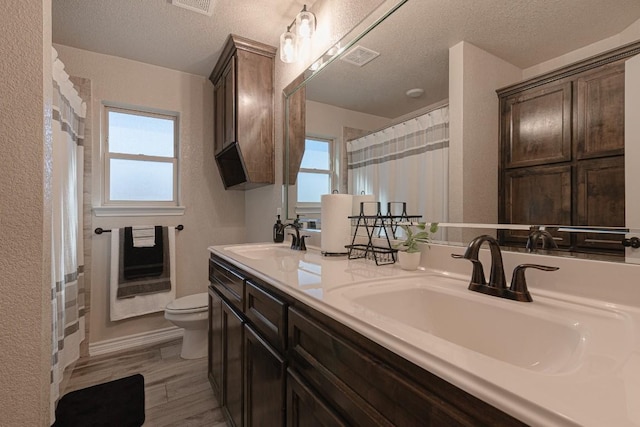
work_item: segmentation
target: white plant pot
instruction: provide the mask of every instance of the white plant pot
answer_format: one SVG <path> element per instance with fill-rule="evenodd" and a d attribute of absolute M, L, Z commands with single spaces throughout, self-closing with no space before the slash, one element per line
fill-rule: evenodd
<path fill-rule="evenodd" d="M 397 256 L 398 254 L 398 260 L 400 267 L 404 270 L 408 270 L 412 271 L 417 269 L 420 263 L 421 256 L 421 252 L 415 252 L 411 253 L 403 251 L 398 251 Z"/>

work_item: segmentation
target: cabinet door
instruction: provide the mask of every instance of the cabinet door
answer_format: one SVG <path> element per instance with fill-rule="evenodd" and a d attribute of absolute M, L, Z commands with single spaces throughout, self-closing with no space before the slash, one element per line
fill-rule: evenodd
<path fill-rule="evenodd" d="M 224 81 L 225 92 L 224 111 L 224 129 L 223 148 L 236 141 L 236 100 L 235 59 L 233 56 L 230 60 L 229 64 L 223 74 L 222 78 Z"/>
<path fill-rule="evenodd" d="M 239 427 L 243 425 L 243 326 L 242 320 L 227 303 L 222 301 L 222 341 L 223 363 L 223 400 L 222 405 L 227 414 L 228 419 L 234 426 Z"/>
<path fill-rule="evenodd" d="M 296 373 L 289 368 L 287 378 L 287 427 L 300 427 L 319 426 L 328 427 L 349 426 L 338 415 L 301 380 Z"/>
<path fill-rule="evenodd" d="M 539 165 L 567 161 L 571 160 L 571 122 L 572 86 L 569 82 L 525 90 L 521 93 L 504 98 L 501 102 L 502 118 L 502 145 L 503 167 L 508 168 Z"/>
<path fill-rule="evenodd" d="M 625 104 L 624 100 L 625 84 L 624 63 L 618 63 L 590 72 L 582 74 L 576 80 L 576 122 L 577 158 L 581 159 L 624 154 L 624 130 Z"/>
<path fill-rule="evenodd" d="M 285 373 L 286 365 L 283 358 L 249 326 L 245 323 L 244 330 L 245 396 L 245 426 L 278 427 L 283 427 L 285 422 Z"/>
<path fill-rule="evenodd" d="M 224 148 L 225 132 L 224 124 L 225 116 L 225 99 L 226 95 L 225 91 L 224 78 L 221 78 L 216 84 L 214 88 L 214 154 L 219 153 Z"/>
<path fill-rule="evenodd" d="M 624 156 L 604 158 L 580 161 L 577 168 L 577 225 L 586 225 L 608 227 L 625 227 L 625 187 Z M 601 249 L 622 252 L 621 237 L 617 235 L 605 234 L 592 234 L 579 234 L 577 238 L 577 247 L 582 248 Z"/>
<path fill-rule="evenodd" d="M 213 389 L 221 404 L 222 402 L 222 394 L 221 396 L 222 386 L 222 300 L 214 290 L 210 287 L 209 292 L 209 317 L 208 340 L 208 377 Z"/>
<path fill-rule="evenodd" d="M 510 170 L 505 171 L 503 204 L 501 210 L 500 222 L 512 224 L 572 224 L 572 213 L 571 166 L 542 166 Z M 504 232 L 506 241 L 512 243 L 525 243 L 528 235 L 527 231 L 508 230 Z M 554 237 L 558 246 L 569 246 L 571 237 L 565 233 L 554 232 Z"/>

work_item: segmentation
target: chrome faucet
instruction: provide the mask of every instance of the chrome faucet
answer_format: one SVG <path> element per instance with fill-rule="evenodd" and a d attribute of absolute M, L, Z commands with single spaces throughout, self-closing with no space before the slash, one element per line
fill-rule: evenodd
<path fill-rule="evenodd" d="M 550 232 L 546 230 L 540 230 L 537 226 L 533 226 L 528 236 L 526 244 L 526 250 L 529 252 L 535 252 L 538 247 L 538 242 L 541 241 L 542 243 L 542 249 L 556 249 L 558 248 L 557 244 L 554 239 Z"/>
<path fill-rule="evenodd" d="M 558 268 L 534 264 L 523 264 L 518 266 L 514 269 L 511 284 L 509 288 L 507 288 L 502 257 L 499 245 L 496 239 L 488 235 L 482 235 L 473 239 L 469 244 L 464 255 L 452 254 L 453 258 L 466 259 L 472 262 L 473 268 L 471 279 L 468 289 L 474 291 L 490 295 L 513 300 L 527 302 L 531 302 L 532 298 L 527 288 L 524 272 L 528 268 L 534 268 L 546 271 L 551 271 L 558 270 Z M 489 283 L 487 283 L 481 261 L 479 259 L 479 253 L 481 246 L 486 242 L 488 243 L 491 255 L 491 269 Z"/>

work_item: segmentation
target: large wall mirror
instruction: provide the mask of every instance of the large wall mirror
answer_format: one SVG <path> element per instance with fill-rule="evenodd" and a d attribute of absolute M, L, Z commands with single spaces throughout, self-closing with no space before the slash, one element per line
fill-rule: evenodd
<path fill-rule="evenodd" d="M 301 187 L 359 194 L 370 194 L 385 205 L 389 201 L 408 201 L 409 214 L 419 214 L 424 220 L 469 225 L 469 234 L 452 225 L 451 241 L 465 243 L 465 236 L 477 235 L 477 224 L 498 224 L 504 202 L 500 190 L 504 185 L 499 156 L 501 112 L 497 90 L 546 75 L 625 46 L 640 49 L 640 3 L 634 0 L 620 0 L 613 8 L 608 0 L 569 0 L 558 2 L 508 0 L 427 2 L 418 0 L 388 0 L 285 90 L 285 157 L 284 161 L 285 209 L 288 218 L 318 218 L 319 200 L 306 196 Z M 633 193 L 633 182 L 640 182 L 640 173 L 627 166 L 624 171 L 626 186 L 624 223 L 612 227 L 607 224 L 587 224 L 600 231 L 606 226 L 624 238 L 640 228 L 640 196 Z M 640 58 L 628 47 L 624 92 L 625 114 L 640 110 Z M 637 120 L 625 120 L 624 164 L 640 157 L 640 126 Z M 383 163 L 382 157 L 400 159 L 419 151 L 425 156 L 416 163 L 401 163 L 370 177 L 359 174 L 362 165 Z M 493 229 L 522 228 L 525 236 L 529 226 L 563 227 L 577 225 L 554 222 L 497 226 Z M 533 134 L 550 126 L 542 120 L 526 130 Z M 607 82 L 594 89 L 592 96 L 606 96 Z M 389 187 L 412 189 L 407 193 L 385 194 Z M 577 133 L 575 118 L 568 131 Z M 414 135 L 420 135 L 422 145 L 416 146 Z M 573 97 L 562 102 L 577 103 Z M 621 250 L 617 259 L 625 259 Z"/>

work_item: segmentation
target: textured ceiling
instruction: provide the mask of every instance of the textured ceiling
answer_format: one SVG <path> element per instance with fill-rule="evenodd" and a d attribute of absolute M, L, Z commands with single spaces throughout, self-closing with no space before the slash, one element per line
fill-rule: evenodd
<path fill-rule="evenodd" d="M 463 40 L 471 43 L 523 69 L 619 33 L 640 18 L 640 0 L 410 0 L 357 44 L 381 53 L 379 57 L 360 69 L 343 61 L 335 61 L 312 80 L 307 87 L 307 99 L 390 118 L 394 118 L 448 98 L 448 48 Z M 404 95 L 407 90 L 416 87 L 423 88 L 426 92 L 420 99 L 411 99 Z"/>
<path fill-rule="evenodd" d="M 361 45 L 380 52 L 381 56 L 361 69 L 338 60 L 312 81 L 307 94 L 310 99 L 392 118 L 448 97 L 448 49 L 463 39 L 523 69 L 618 33 L 640 18 L 640 0 L 410 0 L 377 29 L 361 41 Z M 204 76 L 211 72 L 229 33 L 235 33 L 276 47 L 281 33 L 305 3 L 311 7 L 317 0 L 216 0 L 212 18 L 171 5 L 171 0 L 53 0 L 53 42 L 82 49 L 122 57 Z M 417 100 L 408 99 L 403 93 L 413 87 L 425 88 L 425 95 Z M 332 8 L 343 8 L 339 0 L 334 0 Z M 380 1 L 371 0 L 372 8 Z"/>
<path fill-rule="evenodd" d="M 228 35 L 233 33 L 274 46 L 278 45 L 280 35 L 305 4 L 311 6 L 315 0 L 216 0 L 211 17 L 174 6 L 170 0 L 54 0 L 52 6 L 53 42 L 105 54 L 117 56 L 199 75 L 208 76 L 212 70 Z"/>

